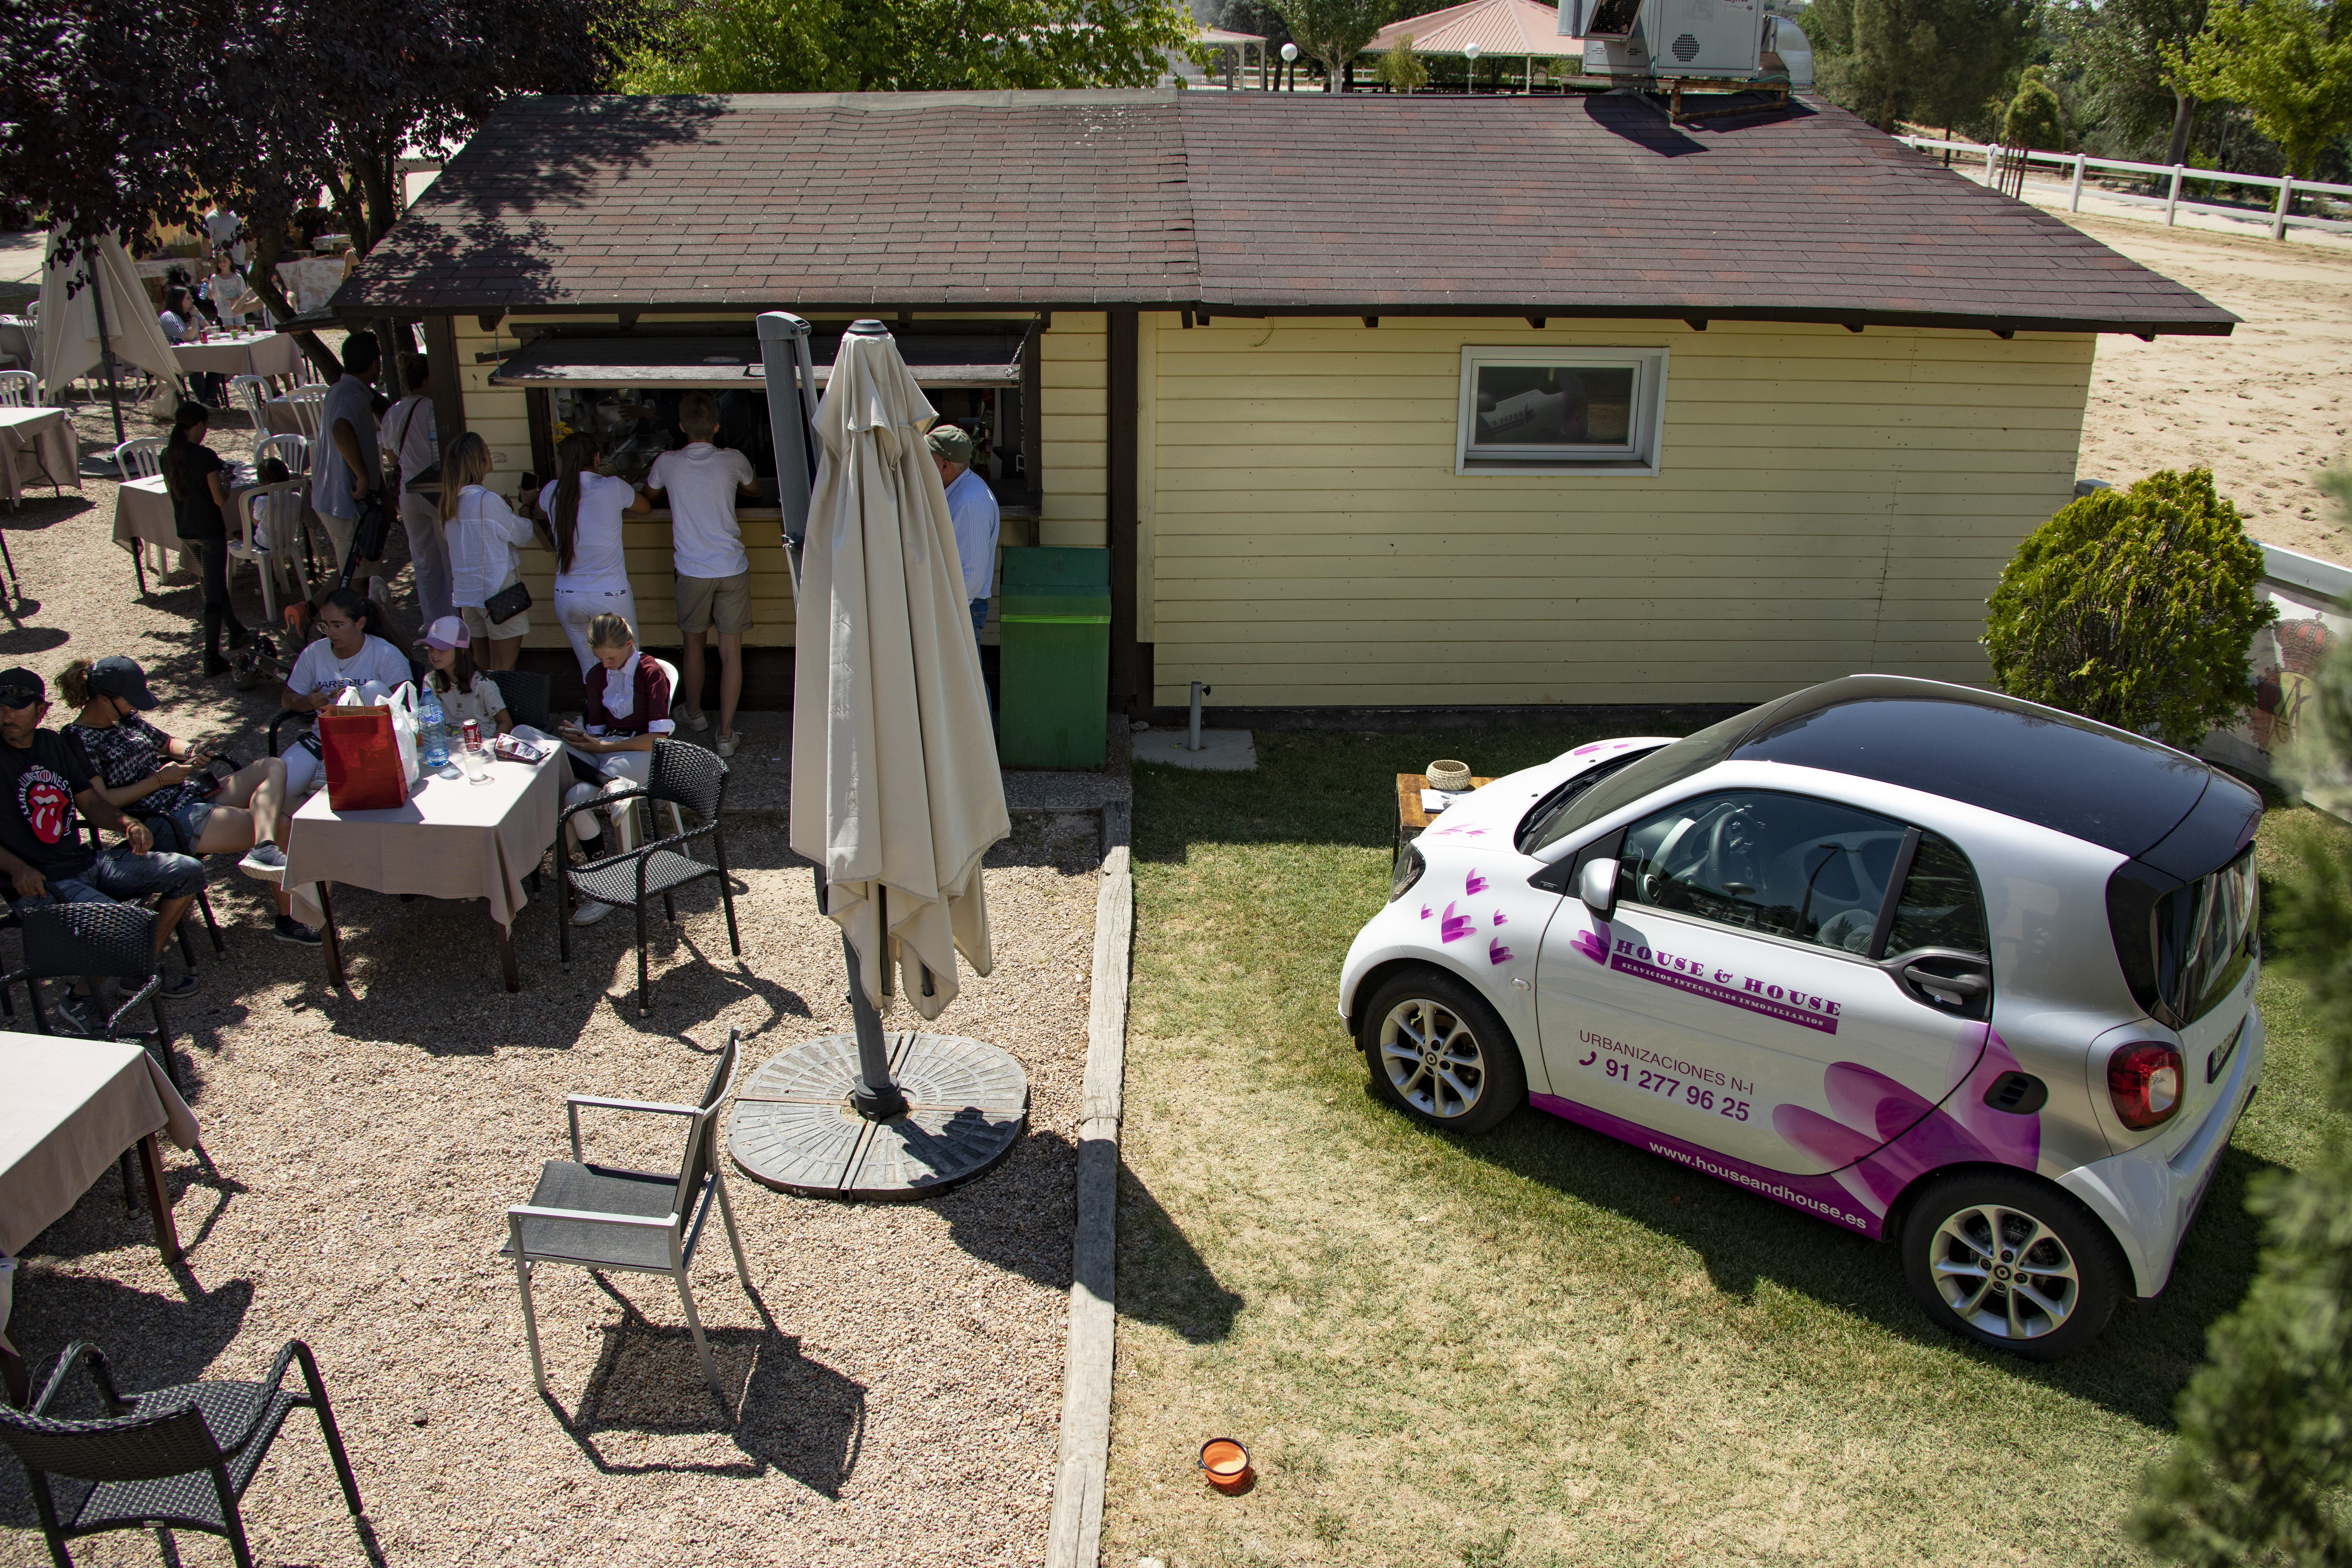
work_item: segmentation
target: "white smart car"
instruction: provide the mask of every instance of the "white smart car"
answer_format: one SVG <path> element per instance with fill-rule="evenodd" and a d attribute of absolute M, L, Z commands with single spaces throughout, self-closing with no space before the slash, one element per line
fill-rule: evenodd
<path fill-rule="evenodd" d="M 1363 928 L 1348 953 L 1338 1003 L 1383 1098 L 1427 1125 L 1473 1133 L 1488 1129 L 1524 1102 L 1862 1235 L 1895 1238 L 1908 1281 L 1929 1315 L 1958 1334 L 2042 1360 L 2067 1355 L 2098 1334 L 2122 1294 L 2158 1294 L 2263 1064 L 2252 839 L 2263 808 L 2254 792 L 2194 757 L 2084 719 L 1970 688 L 1860 675 L 1795 693 L 1685 738 L 1597 742 L 1461 796 L 1400 858 L 1388 906 Z"/>

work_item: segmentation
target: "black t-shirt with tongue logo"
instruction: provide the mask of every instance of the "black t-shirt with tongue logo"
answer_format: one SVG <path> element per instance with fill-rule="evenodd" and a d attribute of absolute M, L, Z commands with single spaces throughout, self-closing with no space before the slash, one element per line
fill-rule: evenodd
<path fill-rule="evenodd" d="M 79 749 L 56 732 L 40 729 L 24 749 L 0 741 L 0 846 L 46 878 L 74 878 L 93 863 L 94 854 L 77 831 L 74 795 L 90 786 L 95 771 Z"/>

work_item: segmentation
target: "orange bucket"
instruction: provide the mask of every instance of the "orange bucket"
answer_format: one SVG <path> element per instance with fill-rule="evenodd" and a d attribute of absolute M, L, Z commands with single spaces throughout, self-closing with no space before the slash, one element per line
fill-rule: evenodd
<path fill-rule="evenodd" d="M 1202 1446 L 1198 1462 L 1214 1489 L 1226 1495 L 1235 1495 L 1247 1489 L 1255 1479 L 1245 1446 L 1232 1438 L 1220 1437 L 1210 1440 Z"/>

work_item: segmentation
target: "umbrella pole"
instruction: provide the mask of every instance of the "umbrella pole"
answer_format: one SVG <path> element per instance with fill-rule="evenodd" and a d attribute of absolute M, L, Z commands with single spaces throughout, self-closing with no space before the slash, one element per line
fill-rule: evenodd
<path fill-rule="evenodd" d="M 85 251 L 88 281 L 92 292 L 92 302 L 101 346 L 101 366 L 106 376 L 117 447 L 127 440 L 120 404 L 120 395 L 114 371 L 98 268 L 98 254 L 94 247 Z"/>
<path fill-rule="evenodd" d="M 865 993 L 860 979 L 860 956 L 845 929 L 842 939 L 859 1062 L 859 1075 L 850 1095 L 852 1106 L 867 1121 L 887 1121 L 905 1113 L 908 1101 L 890 1077 L 888 1047 L 879 1011 Z M 821 912 L 827 908 L 827 885 L 822 865 L 815 868 L 817 900 Z M 879 925 L 887 949 L 887 891 L 877 889 Z"/>

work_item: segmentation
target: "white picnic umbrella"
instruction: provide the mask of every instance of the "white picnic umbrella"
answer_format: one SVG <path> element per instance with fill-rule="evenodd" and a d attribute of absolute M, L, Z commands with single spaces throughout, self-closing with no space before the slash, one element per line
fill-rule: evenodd
<path fill-rule="evenodd" d="M 803 553 L 797 614 L 790 846 L 824 868 L 827 914 L 841 926 L 857 957 L 852 985 L 878 1008 L 887 994 L 887 966 L 900 967 L 899 989 L 925 1019 L 937 1018 L 957 994 L 956 952 L 984 976 L 993 965 L 980 867 L 984 853 L 1011 829 L 950 511 L 923 435 L 938 417 L 880 322 L 857 322 L 843 336 L 815 420 L 820 454 Z"/>
<path fill-rule="evenodd" d="M 49 402 L 60 405 L 70 382 L 100 366 L 109 350 L 117 361 L 139 365 L 168 383 L 181 375 L 179 366 L 135 268 L 118 238 L 110 234 L 94 243 L 68 244 L 61 225 L 49 235 L 42 277 L 37 369 Z M 119 395 L 116 405 L 117 435 L 121 438 Z"/>

